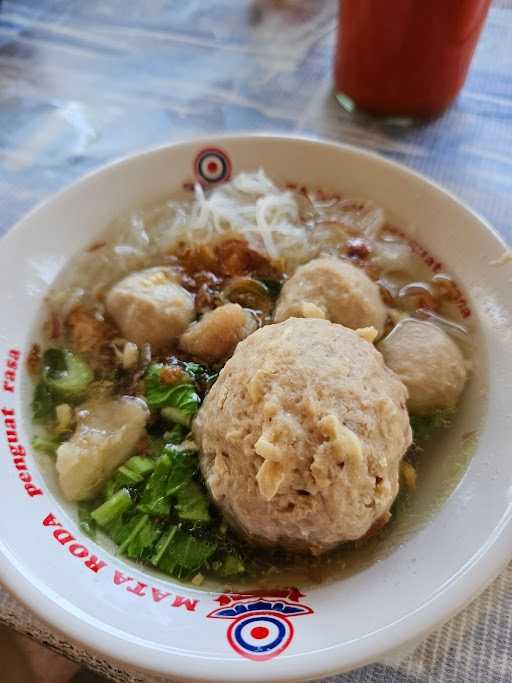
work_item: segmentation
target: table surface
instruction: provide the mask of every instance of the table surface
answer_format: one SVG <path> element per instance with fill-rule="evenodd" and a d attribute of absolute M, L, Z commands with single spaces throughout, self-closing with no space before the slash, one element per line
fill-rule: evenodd
<path fill-rule="evenodd" d="M 465 88 L 453 107 L 440 119 L 416 128 L 397 128 L 354 120 L 342 112 L 332 97 L 331 67 L 337 6 L 336 0 L 150 0 L 140 3 L 117 0 L 5 0 L 0 5 L 0 233 L 5 232 L 31 206 L 79 176 L 120 156 L 186 136 L 219 131 L 276 131 L 325 137 L 370 149 L 424 173 L 454 192 L 490 221 L 507 240 L 512 241 L 512 0 L 494 1 Z M 341 677 L 338 681 L 512 681 L 512 571 L 510 567 L 481 598 L 412 653 Z M 0 619 L 73 658 L 83 660 L 117 680 L 148 680 L 89 655 L 46 629 L 5 594 L 0 594 Z"/>

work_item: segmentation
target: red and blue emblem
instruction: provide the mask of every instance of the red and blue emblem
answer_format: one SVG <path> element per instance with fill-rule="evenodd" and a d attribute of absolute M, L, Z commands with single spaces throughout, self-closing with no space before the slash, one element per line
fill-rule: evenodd
<path fill-rule="evenodd" d="M 194 173 L 198 181 L 203 185 L 214 185 L 219 183 L 229 181 L 232 169 L 231 162 L 227 154 L 222 150 L 218 148 L 208 148 L 200 151 L 197 155 L 194 161 Z"/>
<path fill-rule="evenodd" d="M 294 629 L 290 619 L 294 617 L 314 613 L 311 608 L 298 602 L 303 595 L 296 587 L 282 590 L 256 591 L 248 593 L 224 594 L 215 599 L 221 606 L 208 614 L 208 618 L 231 619 L 227 632 L 228 643 L 237 654 L 254 661 L 266 661 L 279 655 L 288 647 L 294 637 Z"/>

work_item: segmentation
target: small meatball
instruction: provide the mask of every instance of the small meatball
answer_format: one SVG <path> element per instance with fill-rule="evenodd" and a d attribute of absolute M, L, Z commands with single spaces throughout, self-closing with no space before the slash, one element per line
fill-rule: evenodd
<path fill-rule="evenodd" d="M 374 326 L 381 335 L 387 315 L 386 308 L 381 299 L 378 286 L 360 269 L 348 262 L 332 257 L 322 257 L 311 261 L 297 269 L 294 274 L 284 285 L 276 307 L 274 318 L 275 322 L 281 322 L 291 317 L 323 318 L 350 328 L 355 329 Z"/>
<path fill-rule="evenodd" d="M 415 320 L 408 318 L 399 323 L 394 329 L 378 346 L 388 367 L 398 375 L 409 391 L 408 407 L 410 413 L 421 415 L 429 414 L 437 410 L 454 408 L 460 396 L 467 378 L 467 372 L 462 354 L 457 345 L 447 333 L 433 323 Z"/>
<path fill-rule="evenodd" d="M 200 466 L 213 499 L 232 524 L 253 541 L 261 544 L 320 554 L 343 542 L 361 538 L 387 521 L 390 508 L 398 492 L 400 462 L 411 442 L 411 429 L 405 404 L 407 392 L 397 376 L 386 367 L 381 356 L 372 345 L 344 326 L 323 320 L 293 318 L 279 324 L 265 326 L 240 343 L 205 399 L 194 422 L 193 431 L 200 449 Z"/>
<path fill-rule="evenodd" d="M 180 346 L 184 351 L 209 363 L 213 363 L 222 360 L 231 355 L 238 343 L 257 329 L 257 323 L 253 316 L 238 304 L 229 303 L 221 306 L 205 314 L 200 321 L 192 324 L 182 336 L 180 340 Z"/>
<path fill-rule="evenodd" d="M 148 343 L 154 348 L 162 348 L 171 344 L 177 340 L 193 319 L 195 314 L 193 296 L 178 284 L 178 276 L 171 267 L 154 267 L 128 275 L 111 289 L 106 298 L 106 309 L 117 324 L 125 338 L 141 347 L 144 343 Z"/>
<path fill-rule="evenodd" d="M 93 400 L 83 405 L 78 412 L 77 426 L 72 438 L 58 447 L 56 466 L 59 477 L 60 486 L 66 498 L 71 501 L 79 501 L 94 498 L 117 467 L 121 465 L 133 452 L 139 440 L 143 436 L 148 413 L 145 403 L 140 399 L 133 397 L 123 397 L 114 399 Z"/>

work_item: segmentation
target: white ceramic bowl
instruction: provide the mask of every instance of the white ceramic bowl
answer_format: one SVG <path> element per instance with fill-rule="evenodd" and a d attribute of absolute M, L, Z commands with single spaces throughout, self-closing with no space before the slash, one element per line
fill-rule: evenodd
<path fill-rule="evenodd" d="M 316 141 L 278 137 L 240 136 L 198 140 L 157 149 L 117 162 L 81 180 L 31 212 L 1 242 L 0 257 L 3 291 L 0 325 L 0 361 L 3 378 L 0 498 L 0 573 L 2 582 L 35 613 L 69 638 L 102 655 L 148 671 L 186 680 L 233 681 L 304 680 L 358 667 L 422 637 L 474 598 L 507 562 L 512 546 L 512 462 L 509 452 L 512 313 L 510 295 L 510 265 L 493 266 L 489 263 L 501 255 L 505 246 L 487 224 L 454 197 L 406 168 L 353 148 Z M 31 453 L 30 386 L 24 364 L 45 292 L 70 256 L 96 239 L 113 219 L 181 189 L 199 173 L 213 182 L 224 175 L 262 167 L 277 181 L 287 181 L 373 199 L 464 283 L 477 332 L 476 370 L 455 426 L 432 455 L 406 521 L 397 525 L 385 553 L 340 581 L 303 590 L 302 597 L 277 585 L 274 594 L 261 597 L 224 596 L 176 584 L 116 558 L 81 533 L 68 507 L 60 500 Z M 445 483 L 454 476 L 462 436 L 477 429 L 478 442 L 467 471 L 454 487 Z M 262 625 L 264 638 L 255 639 L 253 625 Z M 441 505 L 439 491 L 451 492 Z M 265 657 L 253 648 L 263 644 Z"/>

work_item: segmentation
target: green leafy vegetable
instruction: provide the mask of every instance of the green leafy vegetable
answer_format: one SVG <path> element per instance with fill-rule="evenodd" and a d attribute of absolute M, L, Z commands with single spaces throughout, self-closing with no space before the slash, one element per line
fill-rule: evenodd
<path fill-rule="evenodd" d="M 213 371 L 206 367 L 198 363 L 192 362 L 185 362 L 182 364 L 185 371 L 191 378 L 194 382 L 199 383 L 210 384 L 218 377 L 218 371 Z"/>
<path fill-rule="evenodd" d="M 155 547 L 155 551 L 150 561 L 154 566 L 158 566 L 164 554 L 167 550 L 173 539 L 177 531 L 177 526 L 170 526 L 167 531 L 163 533 Z"/>
<path fill-rule="evenodd" d="M 188 430 L 177 426 L 163 436 L 167 442 L 161 447 L 159 454 L 148 457 L 133 456 L 117 469 L 104 490 L 103 503 L 92 511 L 84 512 L 84 522 L 93 533 L 97 524 L 116 542 L 120 554 L 133 559 L 150 563 L 162 571 L 177 578 L 191 578 L 201 573 L 214 572 L 221 577 L 234 577 L 247 571 L 242 541 L 237 544 L 224 523 L 220 523 L 215 510 L 210 511 L 209 499 L 199 477 L 197 453 L 188 448 L 188 442 L 183 442 Z M 154 439 L 153 454 L 160 440 Z"/>
<path fill-rule="evenodd" d="M 232 576 L 244 573 L 245 571 L 245 566 L 241 559 L 238 555 L 234 554 L 226 554 L 222 563 L 218 571 L 223 576 Z"/>
<path fill-rule="evenodd" d="M 129 491 L 123 488 L 118 491 L 110 498 L 92 512 L 91 516 L 98 525 L 102 527 L 106 527 L 123 514 L 127 510 L 132 506 L 132 500 Z"/>
<path fill-rule="evenodd" d="M 210 520 L 209 507 L 208 499 L 200 486 L 197 482 L 190 480 L 177 490 L 176 496 L 177 498 L 176 509 L 180 519 L 189 521 L 206 522 Z"/>
<path fill-rule="evenodd" d="M 200 399 L 191 380 L 188 382 L 176 384 L 169 384 L 161 381 L 162 364 L 154 363 L 148 367 L 145 378 L 145 396 L 148 406 L 152 409 L 161 409 L 163 417 L 168 420 L 179 424 L 185 427 L 189 426 L 200 405 Z"/>
<path fill-rule="evenodd" d="M 155 462 L 151 459 L 135 455 L 128 459 L 120 469 L 127 469 L 139 475 L 144 478 L 150 474 L 154 470 L 155 466 Z"/>
<path fill-rule="evenodd" d="M 135 487 L 142 483 L 151 473 L 155 467 L 155 463 L 153 459 L 137 456 L 133 456 L 117 469 L 114 474 L 108 482 L 105 488 L 105 496 L 109 498 L 122 487 Z"/>
<path fill-rule="evenodd" d="M 145 487 L 138 507 L 140 511 L 153 516 L 165 516 L 170 514 L 171 506 L 170 497 L 174 495 L 186 484 L 190 482 L 197 468 L 197 460 L 190 452 L 178 450 L 173 444 L 166 444 Z"/>
<path fill-rule="evenodd" d="M 168 455 L 170 462 L 170 466 L 166 484 L 166 490 L 168 495 L 173 495 L 183 487 L 186 483 L 192 479 L 197 469 L 197 461 L 196 456 L 187 451 L 181 451 L 169 444 L 164 449 L 164 453 Z"/>
<path fill-rule="evenodd" d="M 160 528 L 156 526 L 146 514 L 134 516 L 127 527 L 127 532 L 126 537 L 119 547 L 119 552 L 124 554 L 133 559 L 142 559 L 145 557 L 150 557 L 154 546 L 158 540 L 162 532 Z"/>
<path fill-rule="evenodd" d="M 179 424 L 175 424 L 170 431 L 166 432 L 164 436 L 166 443 L 177 445 L 181 443 L 184 439 L 187 433 L 187 429 Z"/>
<path fill-rule="evenodd" d="M 50 393 L 60 401 L 78 402 L 85 397 L 88 387 L 93 379 L 93 374 L 88 364 L 82 359 L 73 353 L 65 349 L 52 348 L 47 350 L 43 355 L 42 362 L 43 368 L 42 379 Z"/>
<path fill-rule="evenodd" d="M 51 392 L 44 381 L 40 380 L 35 387 L 32 404 L 32 414 L 34 422 L 46 422 L 54 417 L 55 407 L 59 401 Z"/>
<path fill-rule="evenodd" d="M 151 363 L 148 368 L 145 375 L 145 396 L 148 406 L 153 409 L 161 408 L 172 404 L 172 396 L 176 389 L 183 386 L 183 382 L 176 384 L 170 384 L 162 381 L 161 376 L 164 366 L 162 363 Z M 190 381 L 184 385 L 189 386 L 192 382 Z"/>
<path fill-rule="evenodd" d="M 203 566 L 216 550 L 216 544 L 202 539 L 199 539 L 177 528 L 164 551 L 160 553 L 160 558 L 157 565 L 161 570 L 179 578 L 184 578 L 194 573 Z"/>
<path fill-rule="evenodd" d="M 205 367 L 198 363 L 194 362 L 184 362 L 183 365 L 185 372 L 190 376 L 192 380 L 196 381 L 200 381 L 208 371 Z"/>
<path fill-rule="evenodd" d="M 178 385 L 172 398 L 174 405 L 164 406 L 161 411 L 162 417 L 171 422 L 174 422 L 185 427 L 189 427 L 193 418 L 199 409 L 200 401 L 199 397 L 193 388 L 186 385 Z"/>
<path fill-rule="evenodd" d="M 146 514 L 156 516 L 167 516 L 170 512 L 170 495 L 168 488 L 167 481 L 171 471 L 171 458 L 168 452 L 165 450 L 156 462 L 155 468 L 146 485 L 137 509 Z"/>
<path fill-rule="evenodd" d="M 32 447 L 37 451 L 43 453 L 54 456 L 56 453 L 57 449 L 62 443 L 60 439 L 54 437 L 52 438 L 39 436 L 35 436 L 31 442 Z"/>
<path fill-rule="evenodd" d="M 82 531 L 89 537 L 94 539 L 96 535 L 96 523 L 92 515 L 92 507 L 90 502 L 86 502 L 78 504 L 78 514 L 79 526 Z"/>
<path fill-rule="evenodd" d="M 86 362 L 66 349 L 51 348 L 44 352 L 42 360 L 42 375 L 34 390 L 32 405 L 33 418 L 35 422 L 47 422 L 55 417 L 55 407 L 62 402 L 78 403 L 86 397 L 87 390 L 93 378 L 92 371 Z"/>

